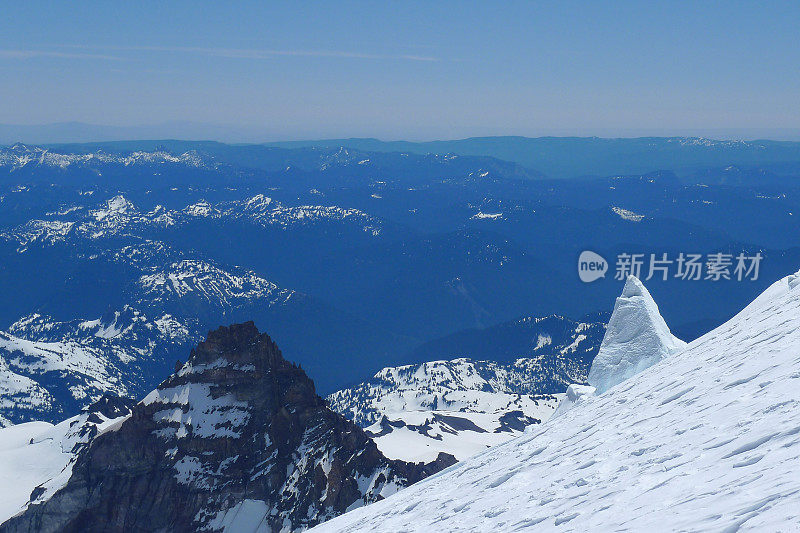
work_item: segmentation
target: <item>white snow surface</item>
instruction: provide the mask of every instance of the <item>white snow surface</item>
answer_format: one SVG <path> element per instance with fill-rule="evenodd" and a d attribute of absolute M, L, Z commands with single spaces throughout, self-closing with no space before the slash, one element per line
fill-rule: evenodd
<path fill-rule="evenodd" d="M 640 281 L 635 276 L 629 276 L 620 297 L 616 299 L 614 309 L 598 353 L 593 362 L 588 375 L 588 383 L 597 389 L 597 394 L 601 394 L 616 385 L 685 347 L 686 343 L 672 335 L 651 295 Z"/>
<path fill-rule="evenodd" d="M 3 412 L 11 409 L 32 411 L 46 410 L 52 407 L 55 401 L 51 394 L 43 387 L 33 380 L 10 369 L 4 359 L 0 355 L 0 428 L 12 425 L 12 421 L 3 416 Z M 0 332 L 0 342 L 5 340 Z"/>
<path fill-rule="evenodd" d="M 730 321 L 602 395 L 588 397 L 569 411 L 520 437 L 483 452 L 386 499 L 321 524 L 313 531 L 561 531 L 758 531 L 781 532 L 797 531 L 800 523 L 800 287 L 786 278 L 778 281 Z"/>
<path fill-rule="evenodd" d="M 503 430 L 501 417 L 509 411 L 498 411 L 484 412 L 436 411 L 414 411 L 398 413 L 384 422 L 380 421 L 365 429 L 367 434 L 371 436 L 382 453 L 389 459 L 396 459 L 412 462 L 434 462 L 440 453 L 452 454 L 457 460 L 463 460 L 491 447 L 522 434 L 523 428 L 511 430 Z M 526 402 L 515 411 L 515 419 L 524 420 L 527 425 L 540 422 L 550 417 L 559 401 L 555 398 L 548 401 Z"/>
<path fill-rule="evenodd" d="M 567 389 L 565 396 L 558 405 L 557 409 L 552 415 L 552 417 L 560 416 L 573 407 L 579 402 L 595 394 L 597 390 L 593 387 L 579 384 L 571 384 Z"/>
<path fill-rule="evenodd" d="M 0 429 L 0 524 L 20 512 L 28 505 L 32 490 L 41 485 L 46 491 L 36 501 L 42 501 L 48 498 L 65 484 L 71 475 L 73 462 L 77 456 L 77 451 L 81 444 L 87 443 L 91 436 L 87 426 L 96 426 L 99 433 L 109 430 L 122 421 L 125 417 L 107 419 L 98 413 L 100 423 L 90 422 L 88 413 L 82 413 L 55 425 L 45 422 L 28 422 Z"/>

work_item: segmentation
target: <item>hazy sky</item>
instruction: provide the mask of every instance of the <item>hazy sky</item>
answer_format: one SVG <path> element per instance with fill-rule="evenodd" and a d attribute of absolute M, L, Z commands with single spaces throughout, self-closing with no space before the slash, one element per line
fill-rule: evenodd
<path fill-rule="evenodd" d="M 761 132 L 800 131 L 800 2 L 478 2 L 327 2 L 25 2 L 3 3 L 0 27 L 0 124 L 36 124 L 71 121 L 124 126 L 182 121 L 221 125 L 262 136 L 264 140 L 371 135 L 386 139 L 424 139 L 506 134 L 630 135 L 711 132 Z"/>

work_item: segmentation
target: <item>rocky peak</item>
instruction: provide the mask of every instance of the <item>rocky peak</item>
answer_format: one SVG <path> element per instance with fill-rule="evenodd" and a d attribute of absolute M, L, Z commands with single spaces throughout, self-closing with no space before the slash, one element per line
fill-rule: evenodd
<path fill-rule="evenodd" d="M 297 366 L 285 360 L 277 346 L 267 334 L 260 334 L 254 323 L 250 321 L 245 323 L 232 325 L 228 327 L 221 327 L 216 330 L 209 332 L 207 338 L 191 351 L 190 361 L 178 375 L 185 374 L 202 365 L 218 364 L 223 361 L 235 365 L 251 365 L 260 372 L 274 372 L 287 371 L 301 374 L 310 387 L 313 394 L 313 383 L 302 371 L 297 373 Z"/>
<path fill-rule="evenodd" d="M 88 413 L 95 413 L 101 415 L 107 419 L 114 419 L 119 417 L 128 415 L 136 404 L 136 401 L 129 398 L 122 397 L 109 393 L 104 393 L 101 397 L 84 410 Z"/>
<path fill-rule="evenodd" d="M 28 506 L 28 510 L 0 527 L 1 531 L 155 531 L 236 530 L 252 522 L 272 531 L 304 529 L 351 509 L 380 499 L 455 462 L 446 455 L 427 465 L 387 460 L 372 441 L 358 426 L 329 410 L 302 369 L 284 359 L 274 342 L 250 322 L 216 329 L 192 351 L 188 361 L 133 409 L 131 416 L 100 433 L 76 460 L 70 479 L 46 501 Z"/>

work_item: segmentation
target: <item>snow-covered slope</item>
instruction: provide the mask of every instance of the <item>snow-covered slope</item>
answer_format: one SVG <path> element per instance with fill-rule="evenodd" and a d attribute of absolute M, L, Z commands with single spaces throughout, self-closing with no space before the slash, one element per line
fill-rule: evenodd
<path fill-rule="evenodd" d="M 30 500 L 40 500 L 64 484 L 70 476 L 71 467 L 79 452 L 98 434 L 125 418 L 133 402 L 109 396 L 105 396 L 82 413 L 55 425 L 45 422 L 29 422 L 0 429 L 0 524 L 26 507 Z"/>
<path fill-rule="evenodd" d="M 555 397 L 539 398 L 522 396 L 514 399 L 502 394 L 490 395 L 477 392 L 472 396 L 465 391 L 464 397 L 478 405 L 486 404 L 486 411 L 419 411 L 399 412 L 385 417 L 364 430 L 374 440 L 380 450 L 386 457 L 411 462 L 434 462 L 441 453 L 452 455 L 458 460 L 463 460 L 492 446 L 499 444 L 523 433 L 525 427 L 540 423 L 551 415 L 559 402 Z M 493 410 L 492 405 L 503 401 L 507 402 L 505 406 Z"/>
<path fill-rule="evenodd" d="M 97 345 L 82 344 L 71 340 L 56 342 L 32 342 L 0 331 L 0 426 L 31 420 L 56 420 L 62 417 L 63 413 L 73 407 L 73 403 L 91 403 L 107 391 L 125 395 L 127 391 L 122 375 L 123 362 Z"/>
<path fill-rule="evenodd" d="M 461 460 L 523 432 L 528 425 L 540 423 L 551 415 L 562 395 L 534 394 L 536 368 L 531 359 L 519 359 L 513 363 L 505 364 L 488 361 L 474 361 L 462 358 L 449 361 L 434 361 L 421 364 L 384 368 L 369 381 L 334 393 L 327 398 L 331 408 L 362 426 L 388 458 L 410 461 L 433 461 L 441 451 L 450 454 Z"/>
<path fill-rule="evenodd" d="M 56 401 L 48 391 L 33 380 L 12 370 L 4 359 L 0 356 L 0 428 L 10 425 L 21 420 L 29 420 L 33 418 L 57 416 L 60 412 L 56 405 Z M 7 343 L 10 338 L 0 332 L 0 343 Z"/>
<path fill-rule="evenodd" d="M 800 274 L 779 280 L 730 321 L 603 394 L 586 398 L 565 414 L 533 428 L 523 436 L 483 452 L 385 500 L 347 514 L 322 525 L 314 531 L 510 531 L 528 529 L 539 531 L 796 531 L 800 520 Z"/>
<path fill-rule="evenodd" d="M 683 348 L 687 344 L 672 335 L 651 295 L 640 281 L 635 276 L 629 276 L 620 297 L 616 301 L 612 315 L 598 353 L 593 362 L 588 375 L 588 381 L 600 394 Z"/>

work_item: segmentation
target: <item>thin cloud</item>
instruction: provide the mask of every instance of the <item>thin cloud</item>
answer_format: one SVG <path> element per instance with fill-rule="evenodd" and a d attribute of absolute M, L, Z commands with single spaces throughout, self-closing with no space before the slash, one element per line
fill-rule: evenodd
<path fill-rule="evenodd" d="M 376 54 L 330 50 L 292 50 L 270 49 L 247 49 L 223 48 L 157 46 L 132 46 L 130 47 L 108 47 L 106 49 L 124 51 L 141 51 L 200 54 L 215 57 L 241 59 L 266 59 L 283 56 L 296 57 L 320 57 L 352 59 L 391 60 L 403 60 L 425 62 L 436 62 L 440 59 L 432 56 L 409 54 Z M 74 46 L 78 48 L 84 47 Z"/>
<path fill-rule="evenodd" d="M 17 59 L 28 59 L 42 57 L 68 59 L 89 59 L 112 60 L 121 60 L 121 58 L 112 55 L 88 53 L 70 53 L 50 51 L 32 50 L 6 49 L 0 49 L 0 58 Z"/>

